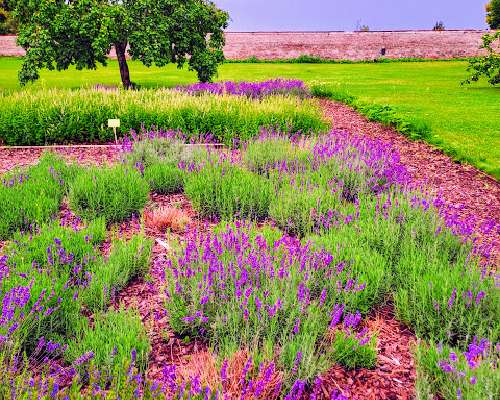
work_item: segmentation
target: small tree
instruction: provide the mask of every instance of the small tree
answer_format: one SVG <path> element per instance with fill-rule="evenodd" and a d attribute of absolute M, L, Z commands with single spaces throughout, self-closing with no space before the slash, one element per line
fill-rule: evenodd
<path fill-rule="evenodd" d="M 434 26 L 433 29 L 433 31 L 444 31 L 446 29 L 443 21 L 437 21 Z"/>
<path fill-rule="evenodd" d="M 500 0 L 491 0 L 486 6 L 486 10 L 487 14 L 486 17 L 486 21 L 492 30 L 493 29 L 500 29 Z"/>
<path fill-rule="evenodd" d="M 462 84 L 469 84 L 473 82 L 477 82 L 481 76 L 485 76 L 488 80 L 489 83 L 493 85 L 500 84 L 500 52 L 498 51 L 500 48 L 500 31 L 493 34 L 487 34 L 482 37 L 483 43 L 480 48 L 487 50 L 487 56 L 472 58 L 469 62 L 468 71 L 472 72 L 471 76 L 462 82 Z"/>
<path fill-rule="evenodd" d="M 228 22 L 228 13 L 217 8 L 212 1 L 203 0 L 17 0 L 15 14 L 20 24 L 18 42 L 27 51 L 19 75 L 21 85 L 38 79 L 40 68 L 63 70 L 74 64 L 77 69 L 95 69 L 98 63 L 106 66 L 110 50 L 114 46 L 120 70 L 121 80 L 125 88 L 132 87 L 127 60 L 127 52 L 132 60 L 139 60 L 148 67 L 152 65 L 163 66 L 171 62 L 181 67 L 187 62 L 190 70 L 196 70 L 199 80 L 205 82 L 211 80 L 217 71 L 217 65 L 223 61 L 224 30 Z"/>

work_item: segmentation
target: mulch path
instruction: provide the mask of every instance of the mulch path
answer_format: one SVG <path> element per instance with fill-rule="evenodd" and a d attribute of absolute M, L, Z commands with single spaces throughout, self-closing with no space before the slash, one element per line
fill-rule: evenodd
<path fill-rule="evenodd" d="M 26 148 L 16 148 L 0 147 L 0 174 L 4 173 L 18 167 L 30 166 L 36 163 L 44 151 L 51 151 L 62 156 L 68 161 L 72 161 L 77 162 L 82 165 L 95 165 L 110 164 L 119 160 L 120 148 L 113 146 L 98 146 L 94 147 L 61 147 L 39 148 L 34 147 Z"/>
<path fill-rule="evenodd" d="M 160 232 L 156 230 L 146 227 L 145 231 L 146 235 L 155 241 L 152 252 L 151 266 L 148 277 L 134 280 L 130 285 L 119 293 L 115 303 L 115 307 L 123 306 L 137 308 L 148 333 L 150 339 L 152 350 L 150 354 L 147 373 L 147 377 L 152 380 L 163 381 L 163 373 L 166 366 L 174 365 L 178 366 L 190 364 L 192 356 L 207 351 L 207 346 L 203 343 L 196 339 L 187 341 L 175 335 L 168 325 L 168 317 L 165 312 L 166 288 L 165 270 L 166 261 L 173 251 L 168 247 L 174 240 L 183 240 L 182 234 Z M 146 210 L 161 206 L 180 207 L 192 220 L 191 226 L 195 225 L 199 229 L 204 229 L 207 225 L 198 218 L 189 201 L 184 195 L 161 195 L 152 193 Z M 134 233 L 138 233 L 141 227 L 135 219 L 118 227 L 120 237 L 128 237 Z"/>
<path fill-rule="evenodd" d="M 418 187 L 422 186 L 437 194 L 441 194 L 447 206 L 457 214 L 461 220 L 473 220 L 478 227 L 485 222 L 495 220 L 498 228 L 486 234 L 477 229 L 477 237 L 483 244 L 491 246 L 493 255 L 498 259 L 500 255 L 500 191 L 500 182 L 470 165 L 457 163 L 437 149 L 423 142 L 411 141 L 393 129 L 376 122 L 372 122 L 349 107 L 343 104 L 328 100 L 320 100 L 325 116 L 332 121 L 333 129 L 339 130 L 380 140 L 389 144 L 399 152 L 401 161 L 411 175 L 414 183 Z"/>

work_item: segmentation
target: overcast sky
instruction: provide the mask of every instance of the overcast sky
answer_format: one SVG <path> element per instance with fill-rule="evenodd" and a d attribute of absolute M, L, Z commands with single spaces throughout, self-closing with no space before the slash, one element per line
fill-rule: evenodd
<path fill-rule="evenodd" d="M 372 30 L 427 29 L 432 28 L 436 21 L 443 21 L 447 29 L 459 29 L 468 28 L 479 29 L 486 28 L 484 7 L 488 0 L 214 0 L 219 7 L 229 11 L 231 20 L 228 31 L 262 31 L 341 30 L 350 31 L 355 30 L 357 26 L 366 25 Z"/>

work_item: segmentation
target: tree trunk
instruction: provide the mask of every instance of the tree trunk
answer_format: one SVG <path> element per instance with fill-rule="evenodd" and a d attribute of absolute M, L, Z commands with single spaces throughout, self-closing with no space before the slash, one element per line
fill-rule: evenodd
<path fill-rule="evenodd" d="M 132 85 L 130 79 L 129 70 L 126 58 L 126 43 L 115 43 L 115 49 L 119 65 L 120 72 L 122 84 L 125 89 L 129 89 Z"/>

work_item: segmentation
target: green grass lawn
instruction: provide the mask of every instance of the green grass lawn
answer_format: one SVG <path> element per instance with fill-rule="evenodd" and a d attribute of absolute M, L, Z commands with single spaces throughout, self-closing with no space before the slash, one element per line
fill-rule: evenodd
<path fill-rule="evenodd" d="M 261 80 L 278 77 L 302 79 L 308 83 L 325 82 L 336 86 L 366 101 L 394 106 L 398 111 L 413 115 L 429 123 L 436 138 L 459 159 L 465 160 L 500 179 L 500 88 L 493 88 L 485 81 L 469 86 L 461 86 L 460 82 L 466 75 L 466 62 L 460 61 L 445 62 L 356 64 L 225 64 L 220 69 L 218 80 Z M 110 61 L 108 68 L 100 68 L 94 71 L 43 71 L 40 80 L 33 87 L 56 87 L 75 88 L 99 83 L 119 85 L 119 73 L 116 61 Z M 131 80 L 145 87 L 172 86 L 196 81 L 196 75 L 186 69 L 179 70 L 173 66 L 162 68 L 147 68 L 136 62 L 130 62 Z M 17 80 L 17 71 L 20 67 L 21 61 L 15 58 L 0 58 L 0 90 L 20 90 Z"/>

